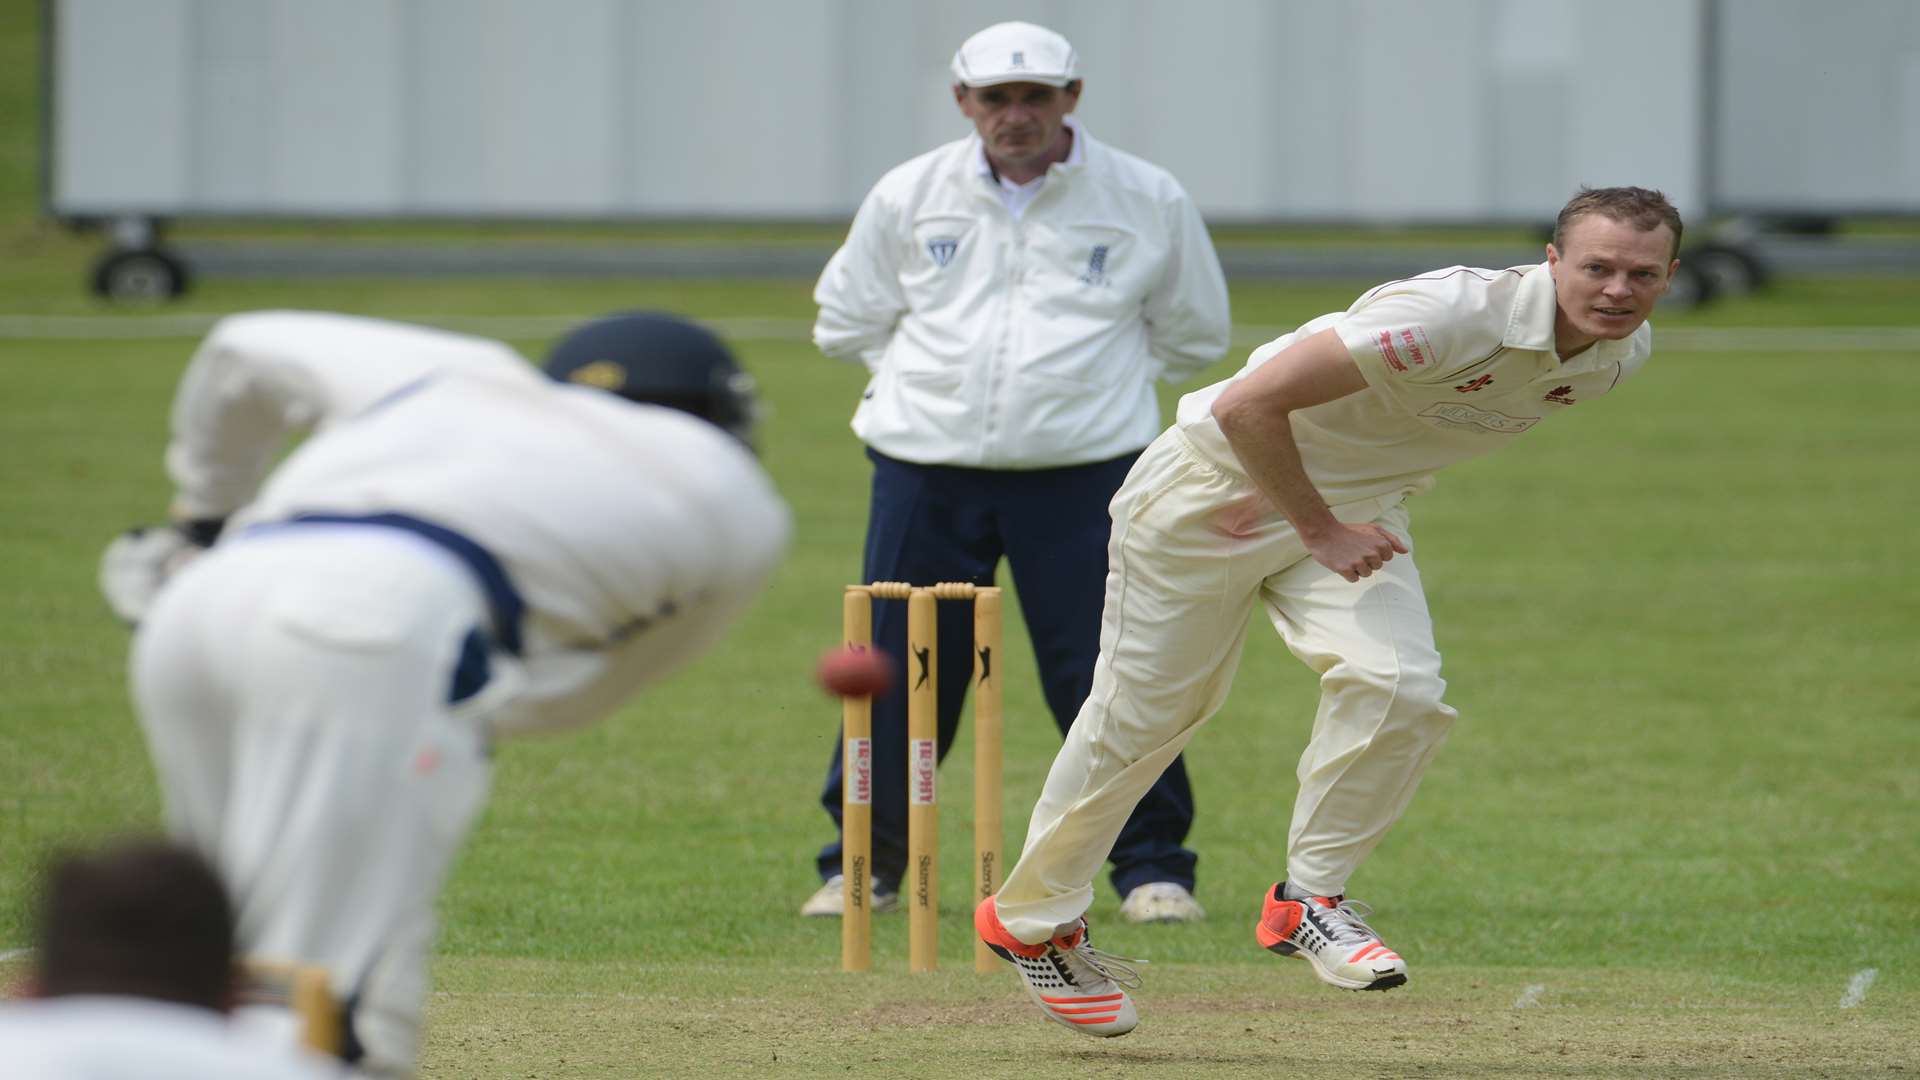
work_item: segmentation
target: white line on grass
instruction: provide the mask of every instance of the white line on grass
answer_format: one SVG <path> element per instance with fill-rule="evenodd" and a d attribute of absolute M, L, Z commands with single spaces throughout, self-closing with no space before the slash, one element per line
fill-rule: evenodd
<path fill-rule="evenodd" d="M 615 992 L 489 991 L 433 990 L 430 997 L 446 999 L 461 998 L 514 999 L 537 1000 L 648 1000 L 656 995 Z"/>
<path fill-rule="evenodd" d="M 1536 1006 L 1539 997 L 1546 988 L 1544 984 L 1530 984 L 1525 987 L 1513 1003 L 1513 1008 L 1519 1009 Z"/>
<path fill-rule="evenodd" d="M 1655 350 L 1698 351 L 1873 352 L 1910 350 L 1920 346 L 1920 328 L 1891 326 L 1837 326 L 1833 327 L 1746 327 L 1655 329 Z"/>
<path fill-rule="evenodd" d="M 1868 991 L 1878 975 L 1877 969 L 1867 968 L 1856 973 L 1851 977 L 1846 991 L 1839 1003 L 1839 1008 L 1846 1009 L 1857 1007 L 1863 1003 Z"/>
<path fill-rule="evenodd" d="M 202 336 L 224 315 L 217 313 L 181 313 L 155 316 L 38 316 L 0 315 L 0 339 L 27 340 L 164 340 L 193 339 Z M 546 316 L 397 316 L 403 321 L 500 338 L 541 338 L 557 336 L 590 319 L 589 315 Z M 723 336 L 736 340 L 810 341 L 812 323 L 793 319 L 720 318 L 703 321 Z"/>
<path fill-rule="evenodd" d="M 1920 350 L 1920 327 L 1837 326 L 1833 327 L 1741 327 L 1656 330 L 1656 351 L 1777 351 L 1827 353 L 1867 353 Z M 0 315 L 0 340 L 166 340 L 199 338 L 219 319 L 219 313 L 184 313 L 137 316 L 48 316 Z M 510 339 L 554 337 L 590 318 L 584 315 L 550 316 L 455 316 L 401 317 L 401 321 L 413 321 L 457 331 Z M 734 340 L 809 341 L 812 322 L 799 319 L 721 318 L 702 320 L 722 337 Z M 1234 332 L 1234 348 L 1249 348 L 1280 336 L 1292 328 L 1278 325 L 1241 325 Z"/>
<path fill-rule="evenodd" d="M 29 958 L 34 954 L 34 948 L 28 947 L 0 952 L 0 963 L 10 962 L 15 960 Z"/>

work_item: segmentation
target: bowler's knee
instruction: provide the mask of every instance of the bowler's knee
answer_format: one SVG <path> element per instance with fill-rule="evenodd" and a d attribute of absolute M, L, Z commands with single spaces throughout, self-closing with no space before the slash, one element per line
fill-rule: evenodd
<path fill-rule="evenodd" d="M 1377 717 L 1381 735 L 1397 731 L 1416 732 L 1427 737 L 1442 735 L 1450 728 L 1457 714 L 1444 700 L 1446 684 L 1436 671 L 1381 665 L 1343 665 L 1323 677 L 1323 691 L 1337 695 L 1344 704 Z"/>

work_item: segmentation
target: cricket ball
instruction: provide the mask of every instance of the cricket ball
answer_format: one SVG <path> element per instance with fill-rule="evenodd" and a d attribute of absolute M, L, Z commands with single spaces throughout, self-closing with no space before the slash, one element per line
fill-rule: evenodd
<path fill-rule="evenodd" d="M 816 668 L 817 681 L 829 693 L 845 697 L 871 696 L 884 693 L 892 684 L 893 674 L 891 661 L 884 653 L 875 650 L 839 647 L 826 652 L 820 659 Z"/>

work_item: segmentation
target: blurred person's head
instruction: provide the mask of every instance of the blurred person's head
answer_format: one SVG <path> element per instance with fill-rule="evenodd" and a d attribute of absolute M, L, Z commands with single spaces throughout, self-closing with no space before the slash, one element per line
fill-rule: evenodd
<path fill-rule="evenodd" d="M 1068 146 L 1065 119 L 1077 106 L 1082 86 L 1078 74 L 1076 53 L 1064 37 L 1048 29 L 1025 22 L 1003 22 L 979 31 L 963 43 L 952 59 L 953 93 L 961 112 L 973 123 L 994 169 L 1021 183 L 1039 175 L 1054 161 L 1064 159 Z"/>
<path fill-rule="evenodd" d="M 36 969 L 30 989 L 37 996 L 101 995 L 134 996 L 226 1012 L 232 1005 L 235 968 L 233 910 L 224 887 L 207 861 L 190 851 L 159 840 L 127 840 L 94 852 L 58 854 L 48 865 L 39 906 Z"/>
<path fill-rule="evenodd" d="M 1682 223 L 1677 211 L 1661 192 L 1637 187 L 1584 188 L 1560 211 L 1546 254 L 1557 298 L 1556 343 L 1563 356 L 1581 350 L 1597 340 L 1617 340 L 1631 336 L 1647 319 L 1659 297 L 1666 292 L 1677 269 Z"/>

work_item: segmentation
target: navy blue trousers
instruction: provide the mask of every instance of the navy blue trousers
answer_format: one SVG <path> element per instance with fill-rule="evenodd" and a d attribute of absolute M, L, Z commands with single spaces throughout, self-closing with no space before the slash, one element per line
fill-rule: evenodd
<path fill-rule="evenodd" d="M 1110 501 L 1138 454 L 1092 464 L 1039 470 L 1009 471 L 911 464 L 868 450 L 874 469 L 863 581 L 952 582 L 992 585 L 1000 558 L 1007 560 L 1032 643 L 1046 703 L 1064 736 L 1092 685 L 1104 599 Z M 894 690 L 873 700 L 873 861 L 875 878 L 890 890 L 897 886 L 907 861 L 906 742 L 905 601 L 876 601 L 872 635 L 899 665 Z M 1183 761 L 1177 758 L 1133 811 L 1110 854 L 1112 883 L 1122 897 L 1139 884 L 1165 880 L 1193 888 L 1196 856 L 1183 847 L 1195 810 Z M 943 600 L 938 607 L 938 755 L 943 761 L 956 736 L 972 674 L 972 602 Z M 840 827 L 844 739 L 837 740 L 821 803 Z M 842 871 L 838 837 L 818 853 L 822 879 Z"/>

